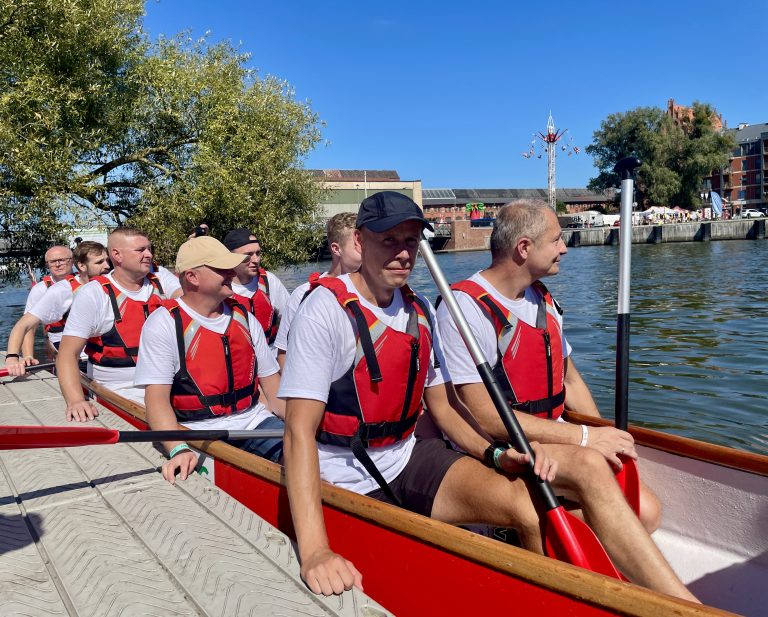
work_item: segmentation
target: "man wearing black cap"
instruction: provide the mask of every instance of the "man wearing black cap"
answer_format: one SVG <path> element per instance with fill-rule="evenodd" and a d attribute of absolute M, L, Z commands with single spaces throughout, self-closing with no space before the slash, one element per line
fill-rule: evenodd
<path fill-rule="evenodd" d="M 274 355 L 278 355 L 274 344 L 280 321 L 280 317 L 289 300 L 290 296 L 286 288 L 276 276 L 260 267 L 261 255 L 261 247 L 255 235 L 245 227 L 228 231 L 222 243 L 232 252 L 250 257 L 235 269 L 236 276 L 232 286 L 235 300 L 248 308 L 256 317 L 263 329 L 268 344 Z"/>
<path fill-rule="evenodd" d="M 361 202 L 354 236 L 362 254 L 361 270 L 334 278 L 321 278 L 297 312 L 293 322 L 279 396 L 287 400 L 284 454 L 288 491 L 300 553 L 302 576 L 312 591 L 328 595 L 361 585 L 362 577 L 353 564 L 331 550 L 325 530 L 320 499 L 321 478 L 342 487 L 454 524 L 478 522 L 516 528 L 525 547 L 543 552 L 538 516 L 523 481 L 507 474 L 518 472 L 527 458 L 514 450 L 494 446 L 470 427 L 450 401 L 455 399 L 447 373 L 441 367 L 439 338 L 433 326 L 435 309 L 421 296 L 412 292 L 405 284 L 414 266 L 423 228 L 431 228 L 418 205 L 404 195 L 382 191 Z M 436 425 L 470 457 L 449 449 L 441 438 L 416 438 L 414 427 L 423 409 L 422 399 Z M 536 472 L 540 477 L 553 480 L 556 469 L 543 450 L 535 443 Z"/>

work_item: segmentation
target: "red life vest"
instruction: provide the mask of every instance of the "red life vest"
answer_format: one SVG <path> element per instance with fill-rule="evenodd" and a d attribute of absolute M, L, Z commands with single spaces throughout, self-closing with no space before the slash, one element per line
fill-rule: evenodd
<path fill-rule="evenodd" d="M 473 281 L 466 280 L 455 284 L 451 288 L 468 294 L 481 306 L 490 317 L 497 336 L 498 356 L 492 371 L 513 409 L 541 417 L 556 419 L 562 415 L 565 401 L 564 370 L 561 329 L 557 317 L 559 307 L 543 284 L 538 281 L 532 285 L 539 297 L 536 327 L 530 326 L 509 312 L 482 287 Z"/>
<path fill-rule="evenodd" d="M 146 277 L 152 286 L 152 292 L 147 301 L 143 302 L 133 300 L 116 291 L 111 280 L 102 275 L 91 279 L 98 282 L 108 296 L 113 310 L 114 324 L 111 330 L 100 336 L 89 339 L 85 347 L 85 352 L 93 364 L 108 367 L 135 367 L 138 353 L 141 330 L 149 314 L 162 305 L 163 298 L 159 281 L 155 275 L 150 273 Z"/>
<path fill-rule="evenodd" d="M 59 333 L 63 332 L 67 317 L 69 313 L 69 309 L 68 308 L 60 320 L 43 326 L 46 333 Z M 78 278 L 74 275 L 69 275 L 64 279 L 69 282 L 73 292 L 83 285 Z M 45 285 L 50 286 L 47 281 Z"/>
<path fill-rule="evenodd" d="M 55 283 L 50 275 L 44 275 L 41 280 L 41 282 L 45 284 L 46 288 L 49 288 Z"/>
<path fill-rule="evenodd" d="M 382 324 L 370 310 L 362 306 L 357 295 L 348 291 L 346 285 L 336 278 L 326 277 L 314 280 L 314 285 L 324 287 L 332 292 L 342 307 L 355 321 L 356 341 L 355 359 L 347 372 L 331 384 L 328 400 L 316 437 L 319 442 L 337 446 L 351 447 L 357 456 L 356 442 L 364 447 L 384 446 L 403 440 L 413 432 L 416 421 L 422 410 L 422 397 L 427 376 L 432 346 L 432 328 L 427 308 L 407 286 L 400 288 L 409 317 L 406 332 L 400 332 Z"/>
<path fill-rule="evenodd" d="M 174 376 L 171 392 L 171 404 L 180 422 L 206 419 L 245 411 L 258 402 L 258 388 L 257 361 L 248 324 L 248 309 L 229 298 L 226 303 L 231 309 L 230 321 L 224 334 L 219 334 L 205 328 L 184 311 L 175 299 L 163 303 L 174 319 L 180 364 L 180 369 Z"/>
<path fill-rule="evenodd" d="M 280 316 L 273 306 L 270 299 L 269 284 L 266 270 L 260 268 L 258 276 L 258 290 L 250 297 L 238 294 L 233 294 L 233 299 L 247 307 L 261 325 L 263 329 L 268 345 L 273 345 L 279 328 Z"/>

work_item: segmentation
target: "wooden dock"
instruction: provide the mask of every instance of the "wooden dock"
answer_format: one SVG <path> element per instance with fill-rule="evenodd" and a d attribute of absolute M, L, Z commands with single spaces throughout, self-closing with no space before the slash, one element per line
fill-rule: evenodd
<path fill-rule="evenodd" d="M 163 480 L 157 470 L 165 458 L 149 443 L 50 449 L 0 450 L 0 616 L 20 615 L 117 616 L 265 616 L 282 615 L 359 617 L 383 617 L 391 614 L 357 589 L 329 598 L 315 596 L 301 582 L 296 550 L 289 538 L 198 475 L 172 486 Z M 18 380 L 0 379 L 0 414 L 4 425 L 64 425 L 64 404 L 55 378 L 49 373 L 40 373 Z M 105 409 L 93 425 L 122 430 L 134 429 Z"/>

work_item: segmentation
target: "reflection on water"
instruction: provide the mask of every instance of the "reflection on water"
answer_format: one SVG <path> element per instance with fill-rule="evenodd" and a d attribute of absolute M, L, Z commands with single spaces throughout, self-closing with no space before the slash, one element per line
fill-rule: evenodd
<path fill-rule="evenodd" d="M 768 288 L 768 241 L 723 241 L 719 242 L 642 245 L 632 246 L 630 385 L 630 422 L 712 442 L 768 454 L 768 307 L 765 300 Z M 564 308 L 566 334 L 573 347 L 575 361 L 593 393 L 604 416 L 613 414 L 618 246 L 572 248 L 563 260 L 560 274 L 545 281 Z M 489 264 L 488 252 L 442 253 L 437 256 L 450 281 L 458 280 Z M 0 287 L 0 348 L 5 348 L 8 332 L 22 311 L 27 290 Z M 310 272 L 323 270 L 327 261 L 277 271 L 289 290 L 304 282 Z M 411 285 L 434 301 L 436 290 L 426 269 L 420 261 L 411 277 Z"/>
<path fill-rule="evenodd" d="M 765 301 L 768 290 L 768 241 L 725 241 L 708 243 L 687 243 L 632 246 L 630 373 L 630 422 L 703 440 L 768 454 L 768 306 Z M 566 334 L 573 347 L 575 362 L 593 392 L 603 415 L 612 416 L 614 406 L 616 301 L 619 247 L 572 248 L 563 260 L 560 274 L 545 281 L 564 308 Z M 437 256 L 450 281 L 458 280 L 489 264 L 488 252 L 442 253 Z M 434 300 L 436 290 L 426 269 L 420 262 L 411 279 L 412 286 Z M 307 273 L 324 268 L 322 263 L 280 272 L 290 289 L 306 279 Z"/>

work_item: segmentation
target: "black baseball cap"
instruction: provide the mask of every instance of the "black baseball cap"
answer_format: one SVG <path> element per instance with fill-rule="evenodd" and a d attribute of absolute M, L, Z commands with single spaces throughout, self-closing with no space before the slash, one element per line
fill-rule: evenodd
<path fill-rule="evenodd" d="M 400 193 L 393 191 L 384 191 L 375 193 L 361 202 L 356 222 L 356 228 L 365 227 L 371 231 L 378 233 L 384 232 L 405 221 L 414 220 L 420 221 L 424 227 L 434 231 L 433 227 L 424 216 L 420 207 L 410 198 Z"/>
<path fill-rule="evenodd" d="M 255 235 L 248 228 L 238 228 L 228 232 L 224 238 L 223 244 L 231 251 L 251 243 L 258 242 Z"/>

